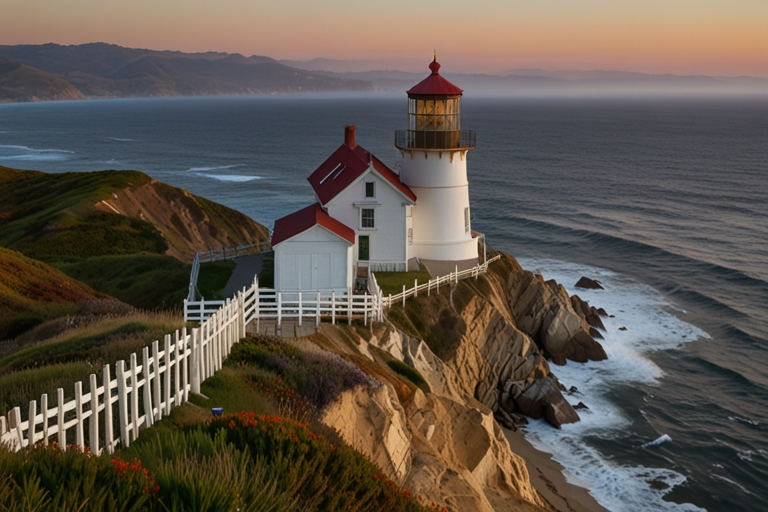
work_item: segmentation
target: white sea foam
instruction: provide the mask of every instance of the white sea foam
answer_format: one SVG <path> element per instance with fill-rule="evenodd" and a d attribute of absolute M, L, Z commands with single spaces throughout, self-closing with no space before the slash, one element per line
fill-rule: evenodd
<path fill-rule="evenodd" d="M 750 450 L 742 452 L 737 452 L 737 456 L 743 461 L 752 462 L 752 456 L 754 452 Z"/>
<path fill-rule="evenodd" d="M 26 146 L 16 145 L 0 145 L 0 160 L 31 161 L 58 161 L 67 159 L 69 154 L 73 154 L 73 151 L 56 149 L 43 149 L 31 148 Z"/>
<path fill-rule="evenodd" d="M 663 434 L 663 435 L 653 441 L 646 443 L 642 445 L 642 448 L 646 448 L 654 446 L 661 444 L 665 442 L 671 442 L 672 438 L 668 435 L 667 434 Z"/>
<path fill-rule="evenodd" d="M 728 418 L 730 421 L 739 422 L 754 426 L 759 426 L 760 424 L 758 421 L 747 418 L 745 418 L 737 416 L 729 416 Z"/>
<path fill-rule="evenodd" d="M 242 175 L 233 175 L 215 174 L 199 173 L 195 173 L 195 175 L 208 178 L 214 179 L 219 181 L 228 182 L 247 182 L 262 179 L 262 176 Z"/>
<path fill-rule="evenodd" d="M 743 492 L 747 494 L 753 494 L 749 491 L 744 487 L 738 483 L 726 477 L 720 475 L 714 474 L 712 474 L 713 477 L 719 479 L 728 483 L 738 488 Z"/>
<path fill-rule="evenodd" d="M 127 138 L 112 137 L 108 137 L 109 140 L 111 140 L 119 142 L 136 142 L 136 140 L 135 139 Z"/>
<path fill-rule="evenodd" d="M 646 354 L 658 350 L 676 349 L 680 343 L 708 337 L 706 333 L 676 317 L 668 310 L 674 307 L 658 292 L 627 277 L 607 270 L 554 260 L 520 258 L 523 268 L 541 269 L 545 279 L 553 279 L 594 306 L 603 308 L 615 318 L 602 318 L 606 331 L 601 342 L 609 358 L 604 361 L 554 367 L 553 371 L 567 388 L 575 385 L 583 395 L 582 401 L 588 405 L 592 414 L 581 414 L 581 422 L 562 426 L 562 430 L 555 430 L 543 420 L 532 421 L 527 429 L 526 436 L 536 447 L 549 453 L 565 467 L 568 481 L 586 482 L 591 494 L 606 508 L 613 511 L 659 510 L 670 511 L 703 510 L 691 504 L 676 504 L 662 499 L 673 487 L 686 481 L 684 476 L 669 469 L 619 466 L 583 441 L 586 435 L 605 437 L 614 436 L 630 423 L 620 408 L 605 398 L 606 391 L 617 384 L 638 383 L 654 386 L 664 373 Z M 582 275 L 601 281 L 606 290 L 582 290 L 573 286 Z M 652 443 L 659 444 L 667 439 L 662 436 Z"/>
<path fill-rule="evenodd" d="M 190 168 L 185 172 L 193 172 L 208 171 L 221 170 L 230 169 L 238 166 L 240 164 L 234 164 L 230 165 L 220 166 L 198 167 L 194 167 Z"/>

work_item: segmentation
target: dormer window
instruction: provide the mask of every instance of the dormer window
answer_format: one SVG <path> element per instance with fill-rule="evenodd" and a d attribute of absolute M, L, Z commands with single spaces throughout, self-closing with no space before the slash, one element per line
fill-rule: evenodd
<path fill-rule="evenodd" d="M 365 198 L 375 198 L 375 182 L 366 182 L 365 185 Z"/>

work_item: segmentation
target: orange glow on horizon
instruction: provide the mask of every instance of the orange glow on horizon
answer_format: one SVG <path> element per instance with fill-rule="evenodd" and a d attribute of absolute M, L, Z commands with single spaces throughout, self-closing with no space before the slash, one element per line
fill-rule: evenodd
<path fill-rule="evenodd" d="M 453 0 L 415 4 L 399 0 L 381 5 L 358 4 L 343 0 L 330 0 L 322 5 L 299 0 L 264 5 L 246 0 L 222 0 L 216 3 L 203 0 L 167 0 L 162 3 L 140 0 L 128 3 L 93 3 L 82 0 L 7 0 L 0 23 L 0 44 L 77 44 L 100 41 L 133 47 L 192 52 L 220 51 L 298 60 L 318 58 L 401 61 L 400 69 L 412 70 L 416 62 L 429 62 L 434 47 L 449 71 L 494 73 L 519 68 L 572 69 L 604 69 L 655 73 L 768 76 L 768 2 L 757 0 L 678 0 L 673 4 L 659 0 L 634 1 L 581 0 L 578 4 L 552 0 L 537 6 L 517 0 L 487 0 L 473 7 Z"/>

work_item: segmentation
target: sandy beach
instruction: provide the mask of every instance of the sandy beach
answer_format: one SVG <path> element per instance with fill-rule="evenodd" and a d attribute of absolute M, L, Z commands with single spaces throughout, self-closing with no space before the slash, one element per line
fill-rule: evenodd
<path fill-rule="evenodd" d="M 563 467 L 551 458 L 550 454 L 535 449 L 525 438 L 521 431 L 514 432 L 507 429 L 503 429 L 512 451 L 525 460 L 532 484 L 537 491 L 557 510 L 561 512 L 608 512 L 588 493 L 587 489 L 567 482 L 563 473 Z"/>

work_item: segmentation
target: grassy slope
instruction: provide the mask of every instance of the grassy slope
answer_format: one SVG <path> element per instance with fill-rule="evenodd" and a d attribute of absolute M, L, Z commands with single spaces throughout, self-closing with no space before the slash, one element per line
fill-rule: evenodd
<path fill-rule="evenodd" d="M 144 220 L 97 211 L 95 204 L 128 187 L 137 187 L 152 182 L 147 175 L 134 171 L 115 171 L 49 174 L 35 171 L 16 170 L 0 166 L 0 246 L 13 248 L 30 257 L 42 260 L 95 289 L 139 308 L 179 307 L 187 292 L 191 266 L 164 254 L 169 244 L 155 226 Z M 217 228 L 235 237 L 241 236 L 237 227 L 250 219 L 219 204 L 197 197 L 188 206 L 197 208 L 201 217 L 207 216 Z M 205 296 L 211 298 L 224 287 L 232 271 L 232 263 L 203 264 L 198 287 Z M 156 182 L 157 190 L 170 201 L 180 196 L 178 189 Z"/>
<path fill-rule="evenodd" d="M 11 338 L 23 331 L 52 318 L 77 312 L 78 307 L 77 303 L 84 300 L 106 298 L 103 294 L 96 292 L 86 285 L 41 262 L 28 258 L 17 252 L 0 247 L 0 323 L 0 340 Z"/>

